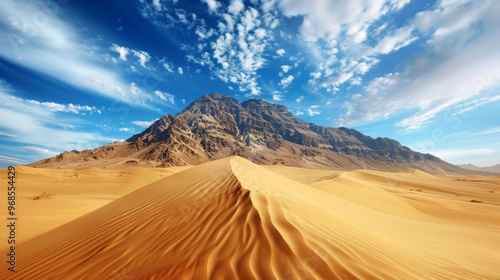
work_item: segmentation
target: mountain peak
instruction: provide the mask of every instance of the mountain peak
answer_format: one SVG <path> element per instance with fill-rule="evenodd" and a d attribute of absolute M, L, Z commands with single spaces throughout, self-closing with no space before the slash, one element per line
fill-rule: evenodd
<path fill-rule="evenodd" d="M 133 136 L 124 143 L 108 145 L 97 149 L 80 152 L 72 156 L 66 154 L 42 161 L 35 165 L 60 166 L 65 163 L 86 167 L 98 165 L 98 162 L 106 162 L 107 168 L 113 161 L 117 166 L 126 165 L 165 166 L 197 164 L 220 158 L 237 155 L 259 164 L 277 164 L 301 167 L 318 168 L 353 169 L 366 168 L 378 170 L 391 170 L 405 168 L 414 168 L 433 173 L 460 173 L 462 169 L 442 161 L 435 157 L 415 152 L 395 141 L 387 138 L 374 139 L 355 130 L 346 128 L 335 128 L 319 126 L 298 119 L 282 105 L 270 103 L 260 99 L 250 99 L 240 104 L 236 99 L 217 93 L 213 93 L 203 96 L 193 102 L 184 110 L 175 116 L 167 115 L 159 119 L 143 132 Z M 75 159 L 82 161 L 75 163 Z"/>
<path fill-rule="evenodd" d="M 221 93 L 212 92 L 214 93 L 210 93 L 199 98 L 198 100 L 208 99 L 211 100 L 230 99 L 235 99 L 226 95 L 220 94 Z"/>

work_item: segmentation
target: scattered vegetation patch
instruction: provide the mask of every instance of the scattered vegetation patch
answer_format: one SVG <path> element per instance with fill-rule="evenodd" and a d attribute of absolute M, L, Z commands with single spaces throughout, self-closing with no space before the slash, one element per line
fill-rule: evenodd
<path fill-rule="evenodd" d="M 33 200 L 44 200 L 55 199 L 56 197 L 56 195 L 55 194 L 51 194 L 44 192 L 40 195 L 35 196 L 34 195 Z"/>

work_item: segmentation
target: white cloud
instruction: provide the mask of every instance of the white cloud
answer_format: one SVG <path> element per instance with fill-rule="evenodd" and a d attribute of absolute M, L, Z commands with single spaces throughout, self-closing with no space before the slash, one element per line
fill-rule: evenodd
<path fill-rule="evenodd" d="M 468 156 L 487 155 L 497 152 L 495 149 L 487 148 L 477 148 L 475 149 L 465 149 L 443 150 L 435 150 L 434 149 L 433 154 L 440 158 L 446 159 L 447 160 L 451 160 Z"/>
<path fill-rule="evenodd" d="M 224 82 L 237 85 L 240 92 L 244 92 L 248 95 L 261 95 L 261 89 L 257 80 L 261 77 L 258 72 L 266 63 L 265 52 L 275 35 L 270 31 L 279 25 L 278 14 L 269 10 L 255 2 L 253 6 L 246 6 L 242 0 L 231 0 L 225 11 L 219 1 L 209 0 L 202 0 L 209 8 L 211 15 L 215 21 L 214 28 L 208 28 L 205 19 L 193 16 L 187 29 L 194 29 L 193 33 L 198 38 L 198 43 L 194 45 L 192 49 L 199 52 L 186 55 L 188 62 L 197 64 L 209 68 L 212 78 L 216 78 Z M 141 2 L 141 12 L 143 16 L 157 25 L 170 29 L 176 26 L 176 20 L 168 17 L 168 12 L 158 13 L 153 6 L 145 2 Z M 163 11 L 169 8 L 163 5 Z"/>
<path fill-rule="evenodd" d="M 361 0 L 343 1 L 335 1 L 321 0 L 312 5 L 306 1 L 290 0 L 279 0 L 278 6 L 285 16 L 290 17 L 302 16 L 303 21 L 300 27 L 300 36 L 306 41 L 307 50 L 313 58 L 312 63 L 316 64 L 317 69 L 311 73 L 309 84 L 315 87 L 320 87 L 329 92 L 339 91 L 339 86 L 349 82 L 356 84 L 360 77 L 365 74 L 375 65 L 379 62 L 378 56 L 399 50 L 415 41 L 417 37 L 412 35 L 412 27 L 392 30 L 387 30 L 387 26 L 380 25 L 380 20 L 385 16 L 397 13 L 400 9 L 407 5 L 409 1 L 384 0 L 368 1 Z M 383 31 L 391 35 L 384 34 L 381 39 L 379 35 Z M 362 65 L 357 69 L 356 64 Z M 346 79 L 347 75 L 352 78 Z"/>
<path fill-rule="evenodd" d="M 336 86 L 340 85 L 346 82 L 353 77 L 353 73 L 351 72 L 347 72 L 349 73 L 342 73 L 338 76 L 333 77 L 328 80 L 328 84 Z"/>
<path fill-rule="evenodd" d="M 280 85 L 284 88 L 286 88 L 293 82 L 294 78 L 294 76 L 292 75 L 290 75 L 284 78 L 280 81 Z"/>
<path fill-rule="evenodd" d="M 157 11 L 160 11 L 158 12 L 162 11 L 162 9 L 161 0 L 153 0 L 153 5 Z"/>
<path fill-rule="evenodd" d="M 282 101 L 283 96 L 281 94 L 279 91 L 275 91 L 272 93 L 273 99 L 273 101 Z"/>
<path fill-rule="evenodd" d="M 132 82 L 130 85 L 130 91 L 133 95 L 140 96 L 144 95 L 145 93 L 137 86 L 135 82 Z"/>
<path fill-rule="evenodd" d="M 481 106 L 488 103 L 493 102 L 500 100 L 500 94 L 498 95 L 488 95 L 480 97 L 473 98 L 470 100 L 465 101 L 455 106 L 462 108 L 457 112 L 452 115 L 461 115 L 467 112 L 468 112 L 472 111 Z"/>
<path fill-rule="evenodd" d="M 172 64 L 168 62 L 167 63 L 164 59 L 159 61 L 161 64 L 168 72 L 173 73 L 174 73 L 174 68 L 173 64 Z"/>
<path fill-rule="evenodd" d="M 305 114 L 301 111 L 296 111 L 295 115 L 298 116 L 303 115 Z"/>
<path fill-rule="evenodd" d="M 48 149 L 43 148 L 35 146 L 23 146 L 22 148 L 31 153 L 33 153 L 45 156 L 46 157 L 50 157 L 54 156 L 58 154 L 58 152 L 52 151 L 51 151 Z"/>
<path fill-rule="evenodd" d="M 175 105 L 175 96 L 171 94 L 159 91 L 160 90 L 156 90 L 154 93 L 155 95 L 163 101 L 166 101 L 172 104 L 173 105 Z"/>
<path fill-rule="evenodd" d="M 171 3 L 165 3 L 165 0 L 161 0 L 159 1 L 155 0 L 151 1 L 140 0 L 139 3 L 140 7 L 139 9 L 140 13 L 145 19 L 149 20 L 154 24 L 162 28 L 168 29 L 175 28 L 179 27 L 179 25 L 188 30 L 191 30 L 196 27 L 197 15 L 193 13 L 189 13 L 184 9 L 176 5 L 179 0 L 166 0 Z"/>
<path fill-rule="evenodd" d="M 229 7 L 228 8 L 228 12 L 234 15 L 238 15 L 244 8 L 244 5 L 242 1 L 240 0 L 232 0 L 232 1 Z"/>
<path fill-rule="evenodd" d="M 471 136 L 484 136 L 496 134 L 500 134 L 500 126 L 492 128 L 489 129 L 486 129 L 474 132 L 469 134 Z"/>
<path fill-rule="evenodd" d="M 310 41 L 315 41 L 319 39 L 333 39 L 339 35 L 345 25 L 361 27 L 365 22 L 376 19 L 383 5 L 382 1 L 369 1 L 364 3 L 361 1 L 319 1 L 313 5 L 307 1 L 281 0 L 278 5 L 286 16 L 304 16 L 303 22 L 300 28 L 300 32 L 303 39 Z"/>
<path fill-rule="evenodd" d="M 310 107 L 306 109 L 306 110 L 310 117 L 311 116 L 318 115 L 322 113 L 316 108 L 319 108 L 319 105 L 311 105 Z"/>
<path fill-rule="evenodd" d="M 396 30 L 393 35 L 387 36 L 380 41 L 379 41 L 377 45 L 374 49 L 375 52 L 383 54 L 387 54 L 391 52 L 396 51 L 403 47 L 408 45 L 414 41 L 419 38 L 417 36 L 413 36 L 413 26 L 407 26 Z"/>
<path fill-rule="evenodd" d="M 40 159 L 35 155 L 51 155 L 55 153 L 73 149 L 80 150 L 92 148 L 108 143 L 108 138 L 104 137 L 98 129 L 94 130 L 90 129 L 76 132 L 75 128 L 80 127 L 86 120 L 75 118 L 61 118 L 59 113 L 73 110 L 68 105 L 60 106 L 56 106 L 46 103 L 33 100 L 30 102 L 6 92 L 0 88 L 0 114 L 4 120 L 16 120 L 14 121 L 0 121 L 0 131 L 7 131 L 11 135 L 16 135 L 16 144 L 25 147 L 20 152 L 19 147 L 9 146 L 12 150 L 23 154 L 32 159 Z"/>
<path fill-rule="evenodd" d="M 117 44 L 113 44 L 111 48 L 111 49 L 119 54 L 119 58 L 124 61 L 127 61 L 127 56 L 129 53 L 129 52 L 128 48 L 116 45 Z"/>
<path fill-rule="evenodd" d="M 283 65 L 282 64 L 281 69 L 283 73 L 288 73 L 288 72 L 291 68 L 291 66 L 289 65 Z"/>
<path fill-rule="evenodd" d="M 314 79 L 312 80 L 316 80 L 320 78 L 321 78 L 322 74 L 321 72 L 312 72 L 314 73 L 310 73 L 310 76 Z"/>
<path fill-rule="evenodd" d="M 132 50 L 132 52 L 138 59 L 139 64 L 143 67 L 146 67 L 146 63 L 149 62 L 150 58 L 151 58 L 149 54 L 147 52 L 139 50 Z"/>
<path fill-rule="evenodd" d="M 257 80 L 259 76 L 257 71 L 265 65 L 266 61 L 264 57 L 264 53 L 272 37 L 272 33 L 267 31 L 272 23 L 269 19 L 270 15 L 262 14 L 256 9 L 252 7 L 243 7 L 237 3 L 240 1 L 233 1 L 231 5 L 230 13 L 221 13 L 217 15 L 219 21 L 217 30 L 214 30 L 215 38 L 208 46 L 211 53 L 203 45 L 198 49 L 200 53 L 199 57 L 188 55 L 188 61 L 210 68 L 214 76 L 224 82 L 239 85 L 238 90 L 242 92 L 247 92 L 251 95 L 258 95 L 262 92 Z M 198 36 L 201 43 L 205 40 L 205 36 Z M 204 28 L 205 23 L 201 21 L 202 28 Z"/>
<path fill-rule="evenodd" d="M 178 72 L 181 76 L 182 74 L 183 76 L 184 72 L 182 67 L 178 67 Z"/>
<path fill-rule="evenodd" d="M 262 28 L 259 28 L 255 30 L 255 36 L 259 39 L 263 39 L 267 36 L 267 32 L 266 30 Z"/>
<path fill-rule="evenodd" d="M 101 111 L 94 106 L 82 105 L 75 105 L 71 103 L 67 104 L 61 104 L 53 102 L 42 102 L 35 100 L 29 100 L 16 97 L 12 94 L 14 91 L 9 84 L 2 80 L 0 80 L 0 95 L 5 102 L 6 103 L 12 102 L 12 104 L 24 104 L 38 108 L 41 108 L 51 112 L 67 112 L 75 114 L 81 114 L 85 115 L 87 113 L 92 114 L 96 113 L 101 115 Z M 9 134 L 0 132 L 0 135 L 9 136 L 11 137 L 14 136 Z"/>
<path fill-rule="evenodd" d="M 276 53 L 278 56 L 282 56 L 287 52 L 285 50 L 281 48 L 282 49 L 278 49 L 276 52 Z"/>
<path fill-rule="evenodd" d="M 96 55 L 96 49 L 104 55 L 109 51 L 108 47 L 104 48 L 88 43 L 83 44 L 84 38 L 78 37 L 79 32 L 71 27 L 69 23 L 59 19 L 57 13 L 47 15 L 45 11 L 53 11 L 54 6 L 49 7 L 46 2 L 12 1 L 0 1 L 0 45 L 9 47 L 0 48 L 0 57 L 4 60 L 19 66 L 44 74 L 69 85 L 103 95 L 112 99 L 141 106 L 147 106 L 144 102 L 128 95 L 126 91 L 119 90 L 126 88 L 128 83 L 119 75 L 113 67 L 106 68 L 102 63 L 102 55 Z M 31 18 L 25 15 L 37 15 L 46 16 L 49 20 L 41 22 L 37 27 L 31 24 Z M 127 55 L 122 51 L 121 57 L 125 59 Z"/>
<path fill-rule="evenodd" d="M 126 127 L 122 127 L 117 130 L 124 132 L 129 132 L 134 130 L 131 128 Z"/>
<path fill-rule="evenodd" d="M 474 24 L 482 19 L 482 15 L 498 8 L 498 3 L 492 3 L 485 1 L 480 2 L 468 0 L 462 1 L 440 1 L 435 9 L 421 12 L 417 14 L 414 21 L 417 28 L 421 31 L 432 35 L 431 44 L 441 44 L 447 45 L 459 42 L 463 44 L 474 35 Z M 459 38 L 456 34 L 460 34 Z"/>
<path fill-rule="evenodd" d="M 298 97 L 295 101 L 298 103 L 300 103 L 304 100 L 304 96 L 302 96 Z"/>
<path fill-rule="evenodd" d="M 17 135 L 9 133 L 3 132 L 0 131 L 0 136 L 3 136 L 13 138 L 18 137 Z"/>
<path fill-rule="evenodd" d="M 344 105 L 349 108 L 342 117 L 348 125 L 363 122 L 385 119 L 397 113 L 410 114 L 405 118 L 398 121 L 395 125 L 408 132 L 419 130 L 433 122 L 440 112 L 460 106 L 459 113 L 469 112 L 484 104 L 498 100 L 498 87 L 500 83 L 500 51 L 494 38 L 500 38 L 500 30 L 494 27 L 500 25 L 500 20 L 497 15 L 500 11 L 500 3 L 492 2 L 465 1 L 441 1 L 433 10 L 420 13 L 410 25 L 414 25 L 419 30 L 426 33 L 430 38 L 420 53 L 404 62 L 399 73 L 391 73 L 372 80 L 365 88 L 365 94 L 355 100 L 347 100 Z M 403 35 L 400 43 L 411 37 L 411 35 Z M 409 34 L 404 28 L 397 32 Z M 457 23 L 454 19 L 460 19 Z"/>
<path fill-rule="evenodd" d="M 85 115 L 86 111 L 87 112 L 91 114 L 96 113 L 100 114 L 102 112 L 94 106 L 82 105 L 73 105 L 72 103 L 66 104 L 61 104 L 53 102 L 42 102 L 34 100 L 25 100 L 25 102 L 32 104 L 32 105 L 45 108 L 52 112 L 69 112 L 75 114 L 81 114 Z"/>
<path fill-rule="evenodd" d="M 220 7 L 220 3 L 215 0 L 202 0 L 202 2 L 206 3 L 208 5 L 209 11 L 214 13 L 217 12 L 218 8 Z"/>
<path fill-rule="evenodd" d="M 409 3 L 410 3 L 411 0 L 391 0 L 389 6 L 390 4 L 391 11 L 396 11 L 401 9 Z"/>
<path fill-rule="evenodd" d="M 27 161 L 17 158 L 11 157 L 0 155 L 0 161 L 5 163 L 18 164 L 25 164 L 26 162 Z"/>
<path fill-rule="evenodd" d="M 147 128 L 153 124 L 157 119 L 149 121 L 132 121 L 132 125 L 133 124 L 140 127 L 145 128 Z"/>

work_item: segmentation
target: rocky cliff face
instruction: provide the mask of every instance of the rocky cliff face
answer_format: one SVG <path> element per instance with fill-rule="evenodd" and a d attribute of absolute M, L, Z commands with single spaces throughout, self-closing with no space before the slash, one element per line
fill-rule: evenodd
<path fill-rule="evenodd" d="M 153 166 L 164 166 L 196 164 L 233 155 L 239 155 L 260 164 L 281 164 L 300 167 L 350 169 L 365 168 L 381 170 L 388 170 L 408 168 L 415 168 L 434 173 L 459 173 L 463 170 L 428 154 L 421 154 L 401 145 L 396 141 L 386 138 L 372 138 L 352 129 L 324 127 L 302 121 L 291 114 L 285 106 L 269 103 L 262 100 L 253 99 L 240 103 L 235 99 L 219 94 L 211 94 L 202 97 L 191 104 L 183 111 L 176 116 L 168 115 L 162 117 L 141 133 L 133 136 L 123 143 L 115 143 L 92 150 L 64 153 L 56 157 L 35 163 L 35 166 L 48 167 L 63 166 L 66 162 L 67 167 L 136 165 Z M 82 163 L 71 166 L 70 161 Z"/>

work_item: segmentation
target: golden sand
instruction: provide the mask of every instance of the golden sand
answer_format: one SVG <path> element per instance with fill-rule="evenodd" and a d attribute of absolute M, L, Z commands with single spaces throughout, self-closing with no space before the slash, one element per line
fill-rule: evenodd
<path fill-rule="evenodd" d="M 18 169 L 19 240 L 16 273 L 0 269 L 0 279 L 356 279 L 498 279 L 498 266 L 500 259 L 500 176 L 433 176 L 417 170 L 405 170 L 398 172 L 313 170 L 272 166 L 259 166 L 239 157 L 232 157 L 188 168 L 150 169 L 136 168 L 120 170 L 52 170 L 22 167 Z M 48 199 L 32 200 L 45 192 Z M 1 253 L 5 256 L 5 243 Z"/>

